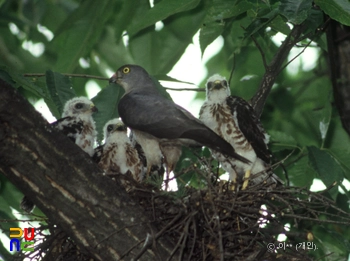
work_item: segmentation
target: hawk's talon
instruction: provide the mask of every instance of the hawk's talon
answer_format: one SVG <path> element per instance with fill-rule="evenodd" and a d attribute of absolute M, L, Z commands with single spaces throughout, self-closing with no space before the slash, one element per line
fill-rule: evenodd
<path fill-rule="evenodd" d="M 251 174 L 251 170 L 247 170 L 245 173 L 244 177 L 243 181 L 244 180 L 242 187 L 242 190 L 245 190 L 247 188 L 249 181 L 249 179 Z"/>

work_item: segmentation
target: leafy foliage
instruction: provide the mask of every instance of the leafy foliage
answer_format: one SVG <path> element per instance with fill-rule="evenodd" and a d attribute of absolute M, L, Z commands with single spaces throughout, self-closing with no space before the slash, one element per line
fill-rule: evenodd
<path fill-rule="evenodd" d="M 60 118 L 65 101 L 74 96 L 86 95 L 86 83 L 92 79 L 87 77 L 67 77 L 65 73 L 111 77 L 110 72 L 127 63 L 139 64 L 158 79 L 170 79 L 166 75 L 178 61 L 192 41 L 193 36 L 199 31 L 200 48 L 202 53 L 220 35 L 224 42 L 223 48 L 206 63 L 208 74 L 218 73 L 228 77 L 234 63 L 235 69 L 231 81 L 232 93 L 248 100 L 254 95 L 266 70 L 264 61 L 268 64 L 274 57 L 282 41 L 295 25 L 303 25 L 305 28 L 298 45 L 287 59 L 291 61 L 297 53 L 312 49 L 316 55 L 316 64 L 308 68 L 303 67 L 304 60 L 295 60 L 278 75 L 264 109 L 262 121 L 271 138 L 270 146 L 274 156 L 274 161 L 283 163 L 284 168 L 278 167 L 274 172 L 293 186 L 310 188 L 315 177 L 321 180 L 328 187 L 337 182 L 326 194 L 345 210 L 349 212 L 349 192 L 339 193 L 339 187 L 344 179 L 350 179 L 350 138 L 343 129 L 337 112 L 332 105 L 331 85 L 323 52 L 326 48 L 325 37 L 318 29 L 324 27 L 323 18 L 324 13 L 345 25 L 350 25 L 350 3 L 343 0 L 269 0 L 263 1 L 241 0 L 199 0 L 181 1 L 169 0 L 155 1 L 152 9 L 147 1 L 136 0 L 98 1 L 89 0 L 80 2 L 74 0 L 52 1 L 7 1 L 0 2 L 0 77 L 13 85 L 32 102 L 43 98 L 55 118 Z M 350 233 L 337 233 L 350 229 L 340 225 L 322 227 L 304 222 L 301 229 L 313 231 L 320 251 L 309 254 L 326 261 L 324 255 L 334 250 L 336 257 L 343 258 L 349 254 L 348 245 Z M 176 170 L 178 174 L 184 169 L 189 170 L 178 178 L 179 188 L 189 184 L 196 187 L 204 187 L 207 181 L 201 174 L 201 169 L 210 167 L 213 173 L 218 173 L 217 163 L 213 161 L 202 161 L 197 158 L 208 158 L 209 150 L 197 151 L 185 149 Z M 123 93 L 121 88 L 98 79 L 93 80 L 102 89 L 92 100 L 100 111 L 95 116 L 100 142 L 102 138 L 102 127 L 111 118 L 118 116 L 117 105 Z M 0 176 L 0 219 L 15 220 L 14 211 L 21 212 L 18 206 L 22 194 L 2 176 Z M 10 225 L 1 221 L 1 229 L 7 233 Z M 204 93 L 198 93 L 196 99 L 204 100 Z M 35 73 L 25 78 L 24 73 Z M 36 46 L 34 52 L 29 46 Z"/>

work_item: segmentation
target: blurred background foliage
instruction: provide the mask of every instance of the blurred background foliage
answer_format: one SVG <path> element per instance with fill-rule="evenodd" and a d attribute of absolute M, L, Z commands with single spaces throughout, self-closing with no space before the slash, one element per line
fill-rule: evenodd
<path fill-rule="evenodd" d="M 300 53 L 300 57 L 279 73 L 262 114 L 262 121 L 271 138 L 270 146 L 276 163 L 282 161 L 284 168 L 278 167 L 275 172 L 289 185 L 310 188 L 315 179 L 321 180 L 326 187 L 335 186 L 325 192 L 343 210 L 349 212 L 350 148 L 349 137 L 342 127 L 337 110 L 334 106 L 332 90 L 327 61 L 327 41 L 323 30 L 325 14 L 344 25 L 350 25 L 350 5 L 349 1 L 333 0 L 156 0 L 106 0 L 102 1 L 88 0 L 2 0 L 0 4 L 0 77 L 13 85 L 33 104 L 43 98 L 55 118 L 60 117 L 64 103 L 73 96 L 87 95 L 86 85 L 91 80 L 102 89 L 93 100 L 99 111 L 95 118 L 99 134 L 106 120 L 118 116 L 116 108 L 123 91 L 98 77 L 109 78 L 114 71 L 122 65 L 128 63 L 141 65 L 158 80 L 174 80 L 167 76 L 192 42 L 195 34 L 199 31 L 199 41 L 202 55 L 210 43 L 219 37 L 223 40 L 223 47 L 205 65 L 207 72 L 206 78 L 215 73 L 225 75 L 228 79 L 234 66 L 231 82 L 232 93 L 248 100 L 254 95 L 265 72 L 262 53 L 268 64 L 277 51 L 282 41 L 295 25 L 306 24 L 303 34 L 305 38 L 289 53 L 288 60 L 292 60 Z M 348 260 L 350 248 L 350 231 L 348 226 L 318 225 L 307 222 L 299 225 L 299 230 L 312 231 L 319 249 L 309 253 L 321 260 Z M 0 225 L 5 235 L 10 227 L 17 226 L 23 212 L 18 208 L 22 194 L 0 174 Z M 180 191 L 184 185 L 203 186 L 202 178 L 196 171 L 188 170 L 178 183 Z M 194 163 L 201 164 L 193 152 L 185 149 L 182 158 L 177 167 L 177 173 Z M 7 245 L 0 245 L 0 252 L 3 257 L 9 257 Z M 91 75 L 97 77 L 69 77 L 62 74 L 74 74 Z M 196 101 L 205 100 L 205 92 L 197 92 Z M 209 156 L 208 149 L 196 153 Z M 34 214 L 43 216 L 39 209 L 35 209 Z M 293 220 L 284 220 L 291 225 L 293 231 Z M 304 55 L 311 49 L 312 57 Z M 204 87 L 205 79 L 198 87 Z"/>

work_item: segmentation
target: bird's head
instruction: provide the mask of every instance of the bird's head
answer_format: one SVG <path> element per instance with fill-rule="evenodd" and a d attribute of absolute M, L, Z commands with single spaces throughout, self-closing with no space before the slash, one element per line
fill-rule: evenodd
<path fill-rule="evenodd" d="M 116 83 L 122 86 L 126 92 L 128 92 L 133 89 L 138 88 L 142 88 L 147 86 L 152 85 L 152 80 L 146 70 L 141 67 L 142 66 L 134 65 L 128 65 L 130 64 L 120 67 L 112 76 L 109 80 L 110 83 Z"/>
<path fill-rule="evenodd" d="M 84 97 L 76 97 L 72 99 L 67 101 L 64 107 L 62 117 L 82 115 L 92 115 L 93 112 L 97 112 L 97 108 L 96 107 L 88 98 Z"/>
<path fill-rule="evenodd" d="M 104 129 L 104 135 L 105 139 L 106 139 L 112 135 L 114 133 L 127 133 L 127 127 L 120 119 L 116 118 L 116 119 L 109 120 L 105 125 L 103 129 Z"/>
<path fill-rule="evenodd" d="M 210 77 L 207 81 L 206 86 L 206 92 L 207 98 L 208 100 L 217 99 L 226 99 L 230 94 L 230 88 L 226 79 L 226 78 L 218 74 L 214 74 L 214 75 Z"/>

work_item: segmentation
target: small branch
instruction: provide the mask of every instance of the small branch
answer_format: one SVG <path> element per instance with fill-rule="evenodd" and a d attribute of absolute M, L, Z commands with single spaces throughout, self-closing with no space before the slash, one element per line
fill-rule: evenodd
<path fill-rule="evenodd" d="M 289 61 L 279 70 L 278 74 L 282 71 L 297 58 L 305 51 L 307 47 L 309 47 L 312 42 L 312 40 L 310 40 L 304 47 L 301 52 L 300 52 L 294 57 Z"/>
<path fill-rule="evenodd" d="M 270 63 L 266 68 L 266 71 L 263 77 L 257 92 L 251 99 L 251 103 L 258 117 L 260 118 L 266 101 L 269 94 L 282 65 L 289 53 L 293 46 L 298 42 L 301 35 L 304 30 L 304 25 L 295 25 L 290 34 L 286 38 L 280 47 Z"/>
<path fill-rule="evenodd" d="M 231 80 L 232 79 L 233 73 L 235 69 L 235 64 L 236 66 L 235 61 L 235 55 L 233 52 L 233 65 L 230 75 L 228 82 L 229 87 L 230 86 Z"/>
<path fill-rule="evenodd" d="M 63 73 L 61 74 L 70 77 L 85 78 L 101 80 L 105 80 L 108 81 L 109 79 L 109 78 L 98 76 L 82 74 L 73 74 Z M 22 75 L 25 77 L 44 77 L 47 75 L 44 73 L 26 73 Z"/>
<path fill-rule="evenodd" d="M 94 79 L 98 80 L 109 81 L 109 78 L 105 77 L 92 75 L 80 74 L 73 74 L 63 73 L 61 74 L 70 77 L 83 78 Z M 175 91 L 191 91 L 200 92 L 204 92 L 207 90 L 204 88 L 178 88 L 164 87 L 165 89 Z M 44 77 L 47 75 L 44 73 L 26 73 L 22 75 L 25 77 Z"/>
<path fill-rule="evenodd" d="M 304 220 L 315 221 L 313 222 L 322 223 L 320 224 L 324 223 L 333 224 L 344 225 L 349 226 L 349 222 L 344 222 L 332 220 L 323 220 L 312 218 L 302 216 L 298 215 L 289 214 L 283 213 L 281 213 L 281 216 L 285 217 L 296 218 L 294 219 Z"/>
<path fill-rule="evenodd" d="M 266 60 L 265 54 L 262 49 L 260 45 L 256 40 L 253 35 L 251 37 L 259 51 L 262 57 L 262 59 L 265 70 L 267 70 L 268 66 Z"/>
<path fill-rule="evenodd" d="M 200 92 L 204 92 L 207 90 L 204 88 L 178 88 L 164 87 L 165 89 L 175 91 L 193 91 Z"/>

